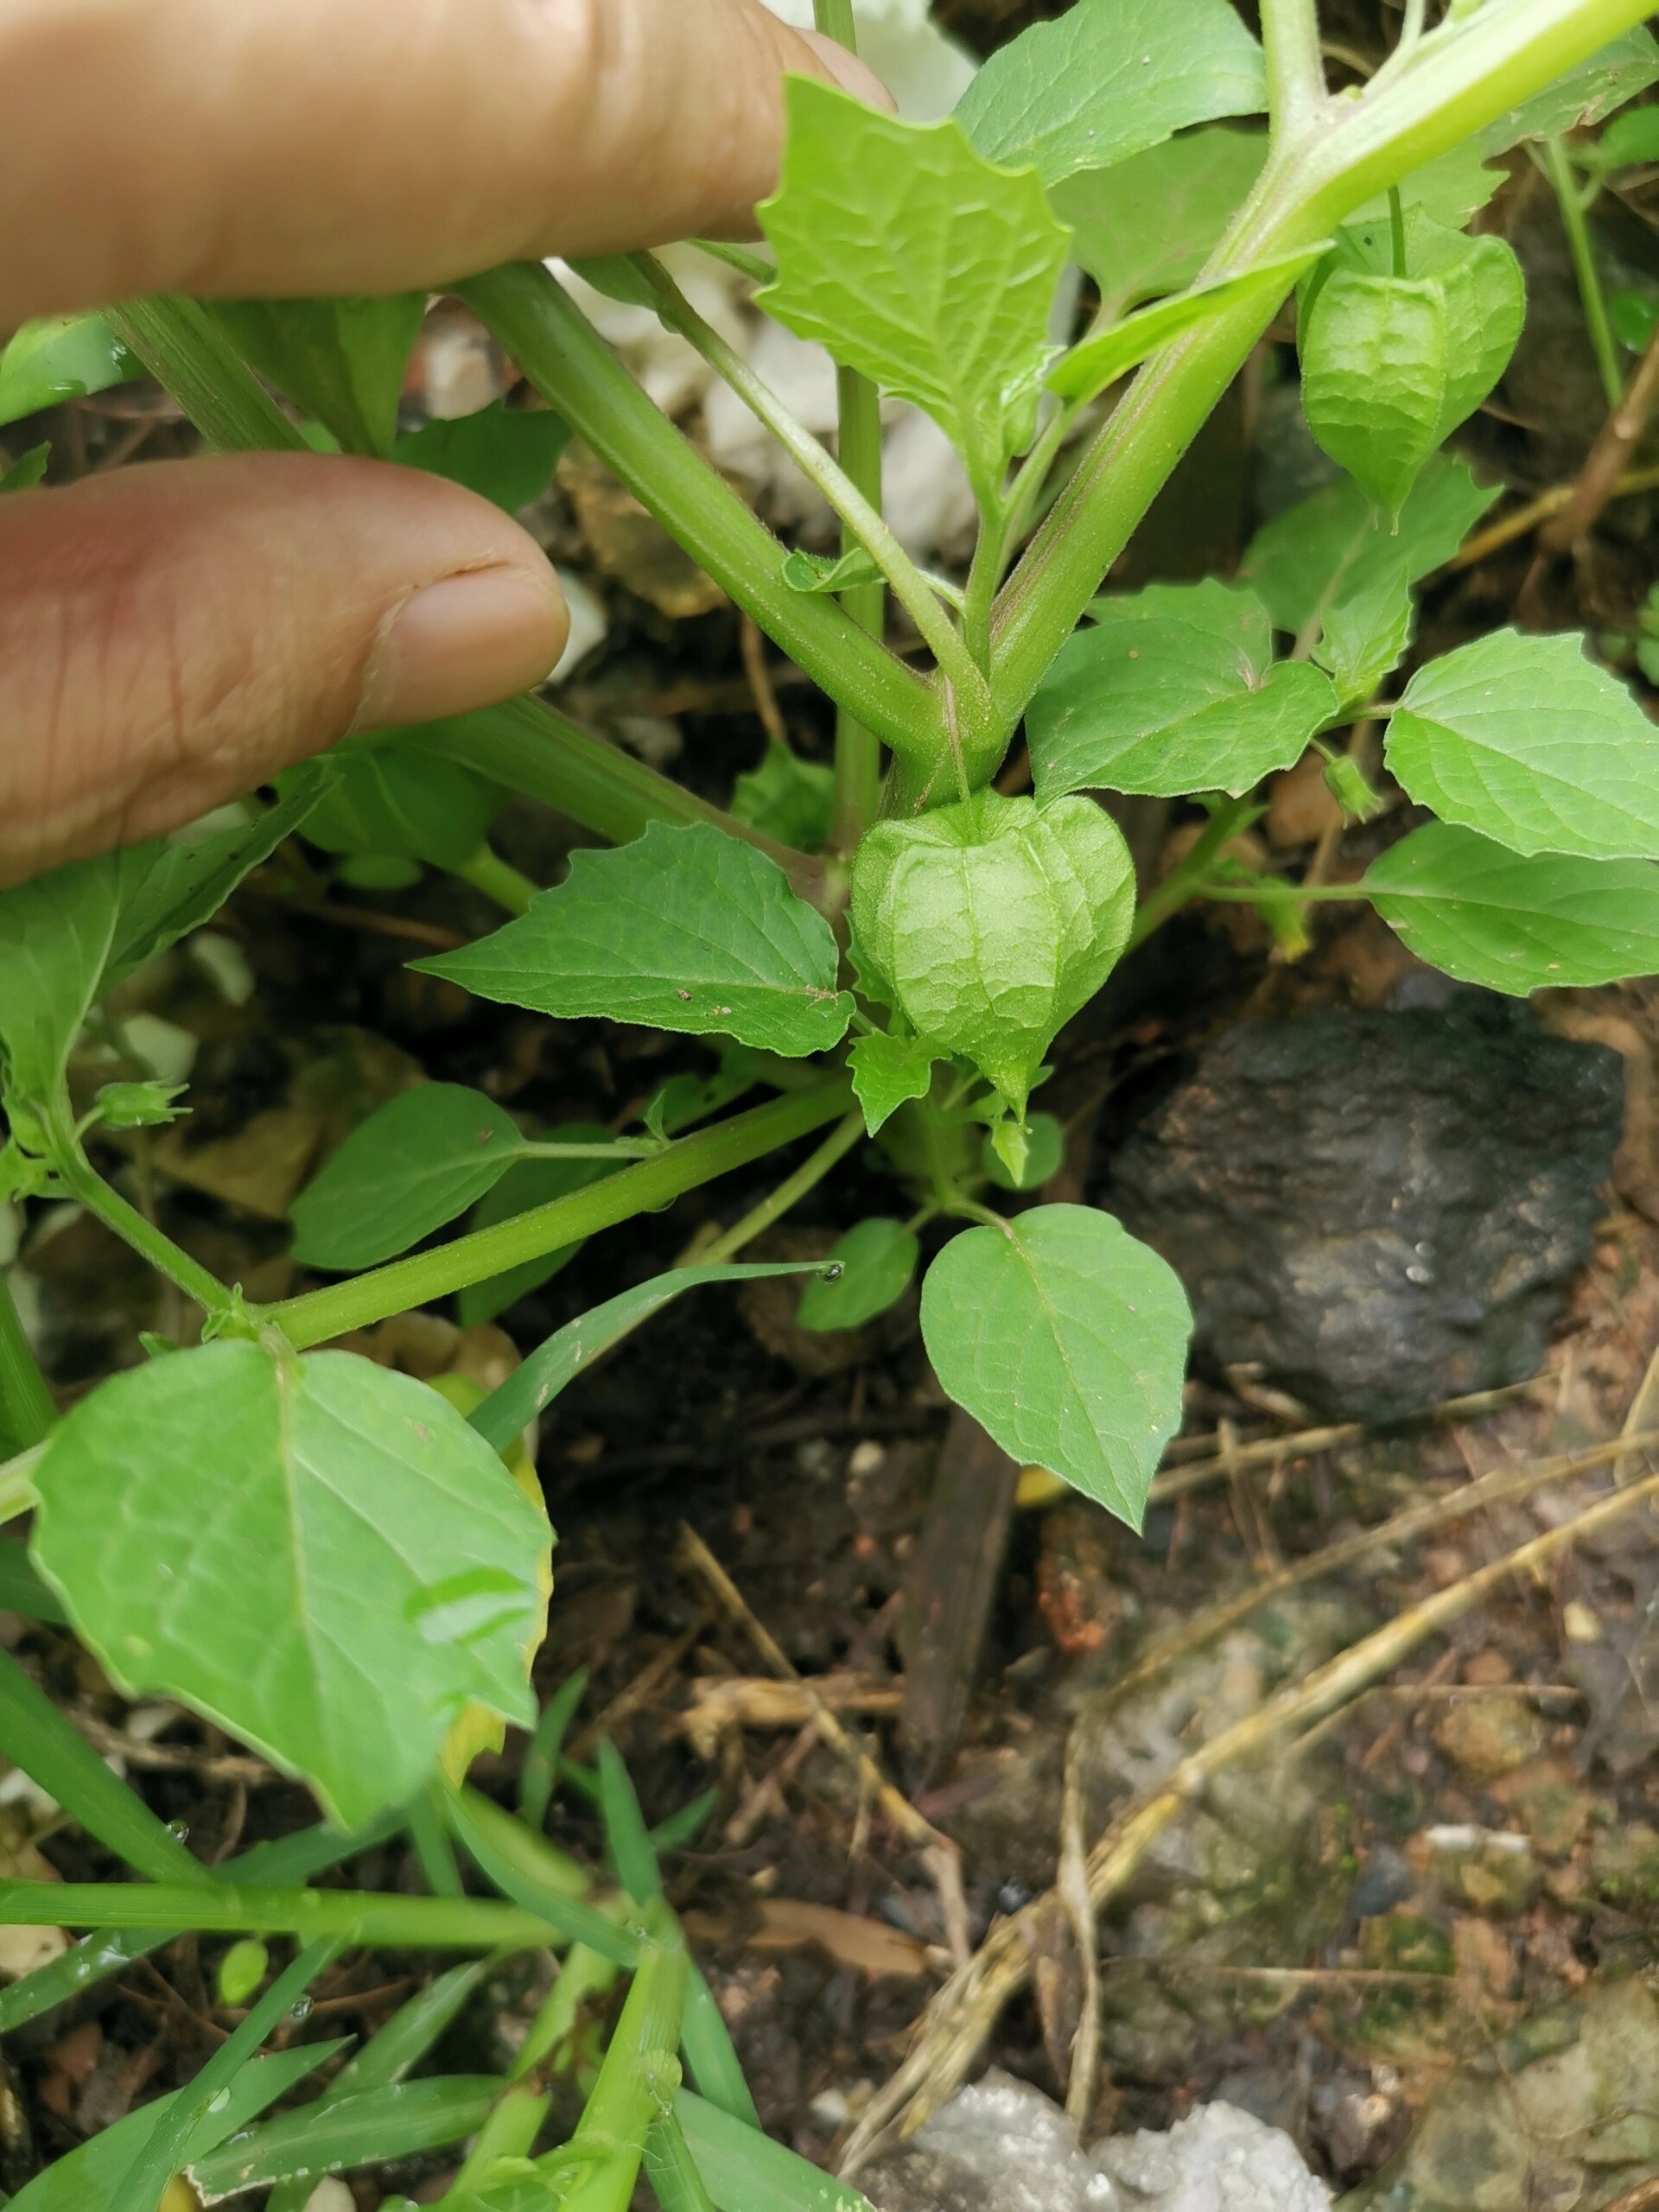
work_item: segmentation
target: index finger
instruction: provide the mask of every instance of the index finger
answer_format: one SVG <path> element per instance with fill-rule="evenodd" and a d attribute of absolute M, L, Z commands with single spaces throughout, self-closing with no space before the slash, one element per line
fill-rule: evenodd
<path fill-rule="evenodd" d="M 754 0 L 0 0 L 0 203 L 27 214 L 0 235 L 0 330 L 29 318 L 171 289 L 215 296 L 373 293 L 434 287 L 508 258 L 615 251 L 740 227 L 777 178 L 785 73 L 819 74 L 877 98 L 876 82 L 830 42 L 787 29 Z"/>

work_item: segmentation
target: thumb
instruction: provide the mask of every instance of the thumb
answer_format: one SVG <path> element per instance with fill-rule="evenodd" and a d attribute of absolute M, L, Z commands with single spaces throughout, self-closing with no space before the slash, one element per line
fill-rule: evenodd
<path fill-rule="evenodd" d="M 0 502 L 0 887 L 73 858 L 171 830 L 350 733 L 433 720 L 502 700 L 543 680 L 563 649 L 568 626 L 556 578 L 533 540 L 493 505 L 436 477 L 375 462 L 325 456 L 270 454 L 149 465 L 57 491 L 17 493 Z"/>

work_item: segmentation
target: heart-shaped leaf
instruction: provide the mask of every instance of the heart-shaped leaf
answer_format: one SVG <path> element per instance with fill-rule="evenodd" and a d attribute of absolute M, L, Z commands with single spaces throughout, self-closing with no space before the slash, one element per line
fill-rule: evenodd
<path fill-rule="evenodd" d="M 1035 1207 L 1007 1223 L 969 1230 L 945 1246 L 926 1276 L 922 1298 L 923 1335 L 940 1384 L 1013 1457 L 1051 1471 L 1139 1529 L 1152 1478 L 1166 1442 L 1179 1425 L 1191 1313 L 1182 1286 L 1165 1262 L 1109 1216 L 1083 1205 Z"/>
<path fill-rule="evenodd" d="M 1093 621 L 1070 639 L 1030 704 L 1028 724 L 1033 773 L 1039 797 L 1097 786 L 1133 793 L 1172 796 L 1198 791 L 1249 791 L 1269 772 L 1293 766 L 1315 733 L 1337 713 L 1338 697 L 1328 677 L 1302 662 L 1274 663 L 1267 611 L 1253 594 L 1208 581 L 1191 586 L 1157 586 L 1134 595 L 1102 597 L 1090 608 Z"/>
<path fill-rule="evenodd" d="M 105 1382 L 59 1424 L 40 1463 L 32 1556 L 83 1638 L 124 1692 L 176 1697 L 314 1786 L 331 1819 L 351 1828 L 408 1801 L 434 1774 L 449 1726 L 470 1702 L 520 1724 L 533 1719 L 524 1655 L 541 1634 L 550 1529 L 488 1442 L 434 1390 L 361 1357 L 344 1353 L 274 1356 L 252 1343 L 223 1341 L 169 1356 Z"/>
<path fill-rule="evenodd" d="M 848 1027 L 853 1001 L 836 986 L 839 953 L 827 922 L 792 893 L 780 868 L 757 849 L 706 824 L 674 828 L 654 823 L 638 840 L 612 851 L 576 853 L 566 883 L 536 898 L 524 916 L 461 952 L 414 964 L 488 998 L 560 1016 L 602 1015 L 690 1034 L 723 1033 L 789 1057 L 804 1057 L 836 1044 Z"/>
<path fill-rule="evenodd" d="M 1591 858 L 1659 858 L 1659 732 L 1626 687 L 1586 658 L 1581 635 L 1537 637 L 1503 629 L 1476 639 L 1417 671 L 1389 724 L 1384 746 L 1389 767 L 1411 797 L 1445 820 L 1474 830 L 1524 855 L 1551 851 Z"/>
<path fill-rule="evenodd" d="M 1419 957 L 1461 980 L 1521 997 L 1540 988 L 1592 986 L 1659 972 L 1659 868 L 1644 860 L 1599 860 L 1548 854 L 1527 858 L 1466 829 L 1432 822 L 1415 831 L 1372 864 L 1361 887 L 1391 927 Z"/>
<path fill-rule="evenodd" d="M 497 1183 L 523 1151 L 524 1140 L 511 1117 L 486 1095 L 460 1084 L 423 1083 L 390 1100 L 346 1136 L 290 1209 L 296 1233 L 293 1256 L 302 1265 L 343 1272 L 365 1269 L 393 1257 L 457 1217 Z"/>
<path fill-rule="evenodd" d="M 955 120 L 924 125 L 898 119 L 808 79 L 788 80 L 789 128 L 780 190 L 760 212 L 778 260 L 778 280 L 759 296 L 759 303 L 798 336 L 826 345 L 836 359 L 931 414 L 959 449 L 982 504 L 994 499 L 1006 462 L 1028 433 L 1049 345 L 1047 322 L 1068 240 L 1049 207 L 1038 177 L 1027 168 L 1001 168 L 976 152 Z"/>

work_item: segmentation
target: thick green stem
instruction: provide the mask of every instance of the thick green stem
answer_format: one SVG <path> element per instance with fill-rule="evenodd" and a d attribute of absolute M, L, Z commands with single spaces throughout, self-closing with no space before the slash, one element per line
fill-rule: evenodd
<path fill-rule="evenodd" d="M 940 743 L 940 709 L 931 687 L 852 622 L 836 602 L 792 590 L 783 577 L 784 550 L 778 541 L 641 391 L 550 272 L 537 263 L 498 268 L 462 285 L 461 295 L 539 391 L 678 541 L 805 672 L 899 752 L 925 753 Z"/>
<path fill-rule="evenodd" d="M 1396 78 L 1351 102 L 1329 104 L 1317 127 L 1287 152 L 1276 153 L 1199 281 L 1214 281 L 1239 268 L 1314 245 L 1356 208 L 1468 137 L 1642 21 L 1646 0 L 1509 0 L 1432 37 Z M 1175 465 L 1270 324 L 1280 302 L 1268 294 L 1234 306 L 1173 342 L 1145 366 L 1061 493 L 999 600 L 995 632 L 999 720 L 1009 730 Z"/>
<path fill-rule="evenodd" d="M 1558 202 L 1584 313 L 1586 331 L 1600 375 L 1610 410 L 1618 409 L 1623 396 L 1624 378 L 1617 341 L 1612 330 L 1605 292 L 1586 217 L 1585 199 L 1562 139 L 1557 135 L 1543 141 L 1544 166 Z"/>
<path fill-rule="evenodd" d="M 656 1156 L 590 1186 L 498 1224 L 358 1277 L 265 1309 L 264 1317 L 277 1323 L 301 1350 L 448 1295 L 645 1212 L 659 1210 L 690 1190 L 764 1156 L 843 1115 L 850 1102 L 850 1079 L 839 1073 L 675 1142 Z"/>
<path fill-rule="evenodd" d="M 560 2201 L 568 2212 L 627 2212 L 646 2138 L 677 2087 L 677 2057 L 689 1968 L 683 1942 L 665 1910 L 652 1916 L 653 1942 L 642 1957 L 592 2092 L 571 2143 L 539 2162 L 543 2173 L 564 2184 Z M 596 2166 L 590 2163 L 597 2152 L 604 2161 Z"/>
<path fill-rule="evenodd" d="M 0 1452 L 27 1452 L 44 1440 L 55 1422 L 56 1412 L 49 1388 L 19 1318 L 5 1274 L 0 1272 Z"/>
<path fill-rule="evenodd" d="M 1270 120 L 1274 140 L 1285 141 L 1300 135 L 1316 121 L 1327 99 L 1316 0 L 1262 0 L 1261 18 L 1268 86 Z"/>

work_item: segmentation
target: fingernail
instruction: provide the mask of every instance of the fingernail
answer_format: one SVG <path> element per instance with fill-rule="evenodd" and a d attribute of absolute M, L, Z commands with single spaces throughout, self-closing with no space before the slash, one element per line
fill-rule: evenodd
<path fill-rule="evenodd" d="M 550 569 L 544 579 L 519 568 L 497 568 L 454 576 L 418 590 L 395 612 L 370 656 L 355 729 L 384 728 L 433 721 L 497 702 L 542 683 L 557 661 L 568 634 L 568 620 Z"/>
<path fill-rule="evenodd" d="M 896 111 L 896 100 L 880 79 L 848 48 L 829 35 L 810 30 L 799 34 L 813 48 L 822 66 L 842 90 L 869 105 L 889 111 Z"/>

